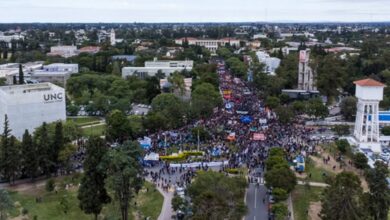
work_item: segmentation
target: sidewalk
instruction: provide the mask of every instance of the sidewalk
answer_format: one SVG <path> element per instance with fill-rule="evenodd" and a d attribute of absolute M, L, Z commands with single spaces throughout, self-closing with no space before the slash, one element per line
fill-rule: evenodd
<path fill-rule="evenodd" d="M 309 182 L 310 187 L 311 186 L 318 187 L 328 187 L 329 185 L 325 183 L 313 182 Z M 297 181 L 298 185 L 306 185 L 306 182 L 302 181 Z"/>
<path fill-rule="evenodd" d="M 158 220 L 170 220 L 174 214 L 172 207 L 172 201 L 174 194 L 170 189 L 168 192 L 165 192 L 161 187 L 157 187 L 157 185 L 156 184 L 156 188 L 164 198 L 163 204 L 160 215 L 159 214 Z M 146 180 L 149 182 L 154 184 L 151 180 L 147 178 Z"/>

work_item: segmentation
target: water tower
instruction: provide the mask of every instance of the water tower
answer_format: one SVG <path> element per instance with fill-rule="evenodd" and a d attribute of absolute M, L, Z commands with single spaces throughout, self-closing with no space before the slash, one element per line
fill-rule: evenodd
<path fill-rule="evenodd" d="M 368 148 L 377 153 L 381 152 L 381 147 L 379 138 L 380 134 L 379 127 L 379 103 L 383 98 L 383 90 L 385 85 L 379 82 L 372 79 L 362 79 L 364 80 L 355 81 L 356 89 L 355 95 L 358 99 L 356 119 L 354 131 L 354 135 L 359 144 L 359 148 Z"/>

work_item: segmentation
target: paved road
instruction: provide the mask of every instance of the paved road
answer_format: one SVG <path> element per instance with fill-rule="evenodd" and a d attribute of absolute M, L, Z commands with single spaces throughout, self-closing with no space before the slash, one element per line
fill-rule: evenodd
<path fill-rule="evenodd" d="M 247 188 L 246 198 L 246 202 L 248 210 L 248 214 L 245 216 L 245 220 L 268 220 L 268 210 L 267 212 L 268 203 L 266 194 L 267 190 L 265 186 L 261 184 L 250 183 L 248 190 Z"/>

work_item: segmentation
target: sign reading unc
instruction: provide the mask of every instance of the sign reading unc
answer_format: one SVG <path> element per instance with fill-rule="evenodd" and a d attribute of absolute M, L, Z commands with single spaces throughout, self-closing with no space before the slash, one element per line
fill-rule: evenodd
<path fill-rule="evenodd" d="M 44 103 L 46 103 L 61 102 L 63 99 L 63 93 L 54 93 L 52 94 L 44 94 L 43 97 L 44 99 Z"/>

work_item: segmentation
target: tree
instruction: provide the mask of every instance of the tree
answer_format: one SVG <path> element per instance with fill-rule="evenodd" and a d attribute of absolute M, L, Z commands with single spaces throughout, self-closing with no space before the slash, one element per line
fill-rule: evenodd
<path fill-rule="evenodd" d="M 267 172 L 265 173 L 265 177 L 266 185 L 269 189 L 271 187 L 276 188 L 280 188 L 284 190 L 288 193 L 289 193 L 294 189 L 297 182 L 296 177 L 294 172 L 287 167 L 285 166 L 274 166 L 269 172 L 267 167 Z"/>
<path fill-rule="evenodd" d="M 8 193 L 5 189 L 0 189 L 0 220 L 4 220 L 8 219 L 7 215 L 7 211 L 13 207 L 13 203 Z"/>
<path fill-rule="evenodd" d="M 291 122 L 294 116 L 294 113 L 291 107 L 286 107 L 280 106 L 275 109 L 275 110 L 277 117 L 278 115 L 278 120 L 283 124 L 287 124 Z"/>
<path fill-rule="evenodd" d="M 364 169 L 368 167 L 368 160 L 366 156 L 362 153 L 361 152 L 357 152 L 353 157 L 352 159 L 354 164 L 356 168 L 360 169 Z"/>
<path fill-rule="evenodd" d="M 179 210 L 185 206 L 185 200 L 180 197 L 181 196 L 175 195 L 172 200 L 172 207 L 174 211 L 178 211 Z"/>
<path fill-rule="evenodd" d="M 245 178 L 241 177 L 229 177 L 221 173 L 209 171 L 210 172 L 200 172 L 188 188 L 188 193 L 192 200 L 194 212 L 193 219 L 196 220 L 211 219 L 215 220 L 232 219 L 241 219 L 246 212 L 244 201 L 245 190 L 247 185 Z"/>
<path fill-rule="evenodd" d="M 230 57 L 230 58 L 226 60 L 226 62 L 229 67 L 232 71 L 234 76 L 239 77 L 245 77 L 245 76 L 247 72 L 247 68 L 245 64 L 241 60 L 236 57 Z"/>
<path fill-rule="evenodd" d="M 167 119 L 166 122 L 166 127 L 169 128 L 175 128 L 180 126 L 184 124 L 184 116 L 186 116 L 187 108 L 187 107 L 186 103 L 182 101 L 177 97 L 173 94 L 160 94 L 153 99 L 151 105 L 152 109 L 151 113 L 161 113 L 162 116 Z"/>
<path fill-rule="evenodd" d="M 276 202 L 278 202 L 285 201 L 288 197 L 287 191 L 283 189 L 279 188 L 275 188 L 272 190 L 272 194 Z"/>
<path fill-rule="evenodd" d="M 142 166 L 139 160 L 141 157 L 141 150 L 140 145 L 136 142 L 126 142 L 121 145 L 115 149 L 109 151 L 104 163 L 107 169 L 108 173 L 108 184 L 115 194 L 115 198 L 119 203 L 121 211 L 121 216 L 122 220 L 128 220 L 129 203 L 136 193 L 141 189 L 143 182 L 142 176 L 143 170 Z"/>
<path fill-rule="evenodd" d="M 340 139 L 342 140 L 337 140 L 336 143 L 336 145 L 339 151 L 344 154 L 347 152 L 350 147 L 350 145 L 348 141 L 344 139 Z"/>
<path fill-rule="evenodd" d="M 50 157 L 52 161 L 52 165 L 51 172 L 56 172 L 56 168 L 58 165 L 58 160 L 59 154 L 64 148 L 64 138 L 62 122 L 60 121 L 58 121 L 55 125 L 54 138 L 53 136 L 52 144 L 50 148 Z"/>
<path fill-rule="evenodd" d="M 357 108 L 356 103 L 357 105 L 357 101 L 355 97 L 350 96 L 350 97 L 345 97 L 341 103 L 340 108 L 341 113 L 345 119 L 345 120 L 349 121 L 353 121 L 355 118 Z"/>
<path fill-rule="evenodd" d="M 77 197 L 80 201 L 79 206 L 86 214 L 94 214 L 95 220 L 96 220 L 103 207 L 103 205 L 109 203 L 111 199 L 106 191 L 104 183 L 107 176 L 102 166 L 102 161 L 108 150 L 105 142 L 99 137 L 92 136 L 88 139 L 86 150 L 86 157 L 83 164 L 84 170 L 84 175 L 81 181 L 80 186 Z"/>
<path fill-rule="evenodd" d="M 24 84 L 24 75 L 23 71 L 22 64 L 19 64 L 19 84 Z"/>
<path fill-rule="evenodd" d="M 372 216 L 374 220 L 384 220 L 388 219 L 388 216 L 390 204 L 390 191 L 388 183 L 386 179 L 389 175 L 389 171 L 387 165 L 380 161 L 375 161 L 375 168 L 367 170 L 366 174 L 366 178 L 370 191 L 368 197 L 368 202 L 367 206 L 369 207 L 369 212 L 371 216 Z"/>
<path fill-rule="evenodd" d="M 35 159 L 39 161 L 39 166 L 45 175 L 50 176 L 50 169 L 52 165 L 52 161 L 50 157 L 50 147 L 51 145 L 49 141 L 48 127 L 46 122 L 44 122 L 41 127 L 37 128 L 34 134 L 34 145 L 37 146 L 38 157 Z"/>
<path fill-rule="evenodd" d="M 106 133 L 106 137 L 108 141 L 113 142 L 123 143 L 126 140 L 131 137 L 132 133 L 128 118 L 126 116 L 122 111 L 118 110 L 114 110 L 109 114 L 108 115 L 106 119 L 107 126 Z"/>
<path fill-rule="evenodd" d="M 332 182 L 329 187 L 325 189 L 324 194 L 322 201 L 322 209 L 320 213 L 322 219 L 327 220 L 341 220 L 339 219 L 348 220 L 362 220 L 366 219 L 364 212 L 364 208 L 362 202 L 362 197 L 363 191 L 361 187 L 361 183 L 359 177 L 354 174 L 350 172 L 343 172 L 338 174 Z"/>
<path fill-rule="evenodd" d="M 381 129 L 382 134 L 386 136 L 390 136 L 390 126 L 386 126 Z"/>
<path fill-rule="evenodd" d="M 67 195 L 63 195 L 60 200 L 59 204 L 59 208 L 61 209 L 64 214 L 67 214 L 70 208 L 70 203 L 68 198 Z"/>
<path fill-rule="evenodd" d="M 13 181 L 16 174 L 18 170 L 18 165 L 20 158 L 19 159 L 18 144 L 16 138 L 9 133 L 11 133 L 11 129 L 9 127 L 9 122 L 8 117 L 9 116 L 5 115 L 3 132 L 1 136 L 0 151 L 0 171 L 5 180 L 7 180 L 10 184 Z"/>
<path fill-rule="evenodd" d="M 32 137 L 28 131 L 27 129 L 26 129 L 22 139 L 21 148 L 22 162 L 23 166 L 22 166 L 25 173 L 25 174 L 33 180 L 36 176 L 38 172 L 39 167 L 38 154 L 36 147 L 34 144 Z"/>
<path fill-rule="evenodd" d="M 288 209 L 286 205 L 287 204 L 281 203 L 277 203 L 273 205 L 272 206 L 271 211 L 274 215 L 275 216 L 275 220 L 285 220 L 288 214 Z"/>
<path fill-rule="evenodd" d="M 347 74 L 343 62 L 339 58 L 332 54 L 329 54 L 324 57 L 320 57 L 316 58 L 316 62 L 313 69 L 317 71 L 317 86 L 321 94 L 328 96 L 328 100 L 333 100 L 331 99 L 339 95 L 340 91 L 339 89 L 345 85 L 346 81 Z"/>
<path fill-rule="evenodd" d="M 222 103 L 222 99 L 220 94 L 211 83 L 203 83 L 199 85 L 198 85 L 192 93 L 191 108 L 192 112 L 194 113 L 197 118 L 204 118 L 208 117 L 213 113 L 213 109 L 216 107 L 220 106 Z"/>
<path fill-rule="evenodd" d="M 317 98 L 309 100 L 306 106 L 306 113 L 311 116 L 313 116 L 317 118 L 326 118 L 324 117 L 328 116 L 329 112 L 328 108 L 325 106 L 320 98 Z"/>
<path fill-rule="evenodd" d="M 114 61 L 113 63 L 112 70 L 112 74 L 115 75 L 119 75 L 121 74 L 121 70 L 120 65 L 118 61 Z"/>
<path fill-rule="evenodd" d="M 350 127 L 347 125 L 336 125 L 332 127 L 332 131 L 336 133 L 338 136 L 349 135 L 350 133 Z"/>
<path fill-rule="evenodd" d="M 268 107 L 272 109 L 276 109 L 280 104 L 280 100 L 278 97 L 270 96 L 269 96 L 266 98 L 265 105 Z"/>
<path fill-rule="evenodd" d="M 177 72 L 175 72 L 170 76 L 168 77 L 168 81 L 173 84 L 174 92 L 176 93 L 178 92 L 180 96 L 184 95 L 185 91 L 185 89 L 184 76 Z"/>

